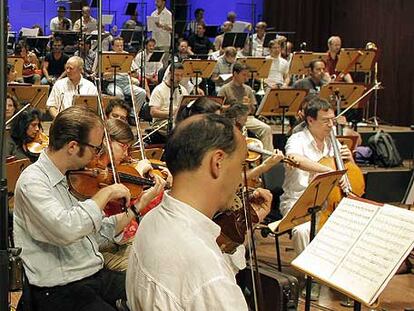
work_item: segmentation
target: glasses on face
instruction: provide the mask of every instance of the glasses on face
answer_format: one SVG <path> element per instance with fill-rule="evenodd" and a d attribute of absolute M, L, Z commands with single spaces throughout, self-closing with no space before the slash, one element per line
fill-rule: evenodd
<path fill-rule="evenodd" d="M 91 144 L 87 143 L 79 143 L 82 145 L 87 146 L 93 149 L 95 154 L 100 154 L 102 152 L 103 148 L 103 144 L 99 145 L 100 146 L 95 146 Z"/>

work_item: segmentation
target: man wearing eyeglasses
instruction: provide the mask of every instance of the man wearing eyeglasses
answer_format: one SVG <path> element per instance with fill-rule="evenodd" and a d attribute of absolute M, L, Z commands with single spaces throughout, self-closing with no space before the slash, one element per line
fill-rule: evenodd
<path fill-rule="evenodd" d="M 98 250 L 101 245 L 121 239 L 123 229 L 132 219 L 132 213 L 104 217 L 102 212 L 109 201 L 123 199 L 128 207 L 130 199 L 129 190 L 121 184 L 115 184 L 104 187 L 89 199 L 80 201 L 69 191 L 68 181 L 65 176 L 69 171 L 82 169 L 102 150 L 104 133 L 101 119 L 93 112 L 84 108 L 75 106 L 62 111 L 55 119 L 50 128 L 50 141 L 48 149 L 41 154 L 37 162 L 27 168 L 18 179 L 15 192 L 14 227 L 15 244 L 22 249 L 22 258 L 29 285 L 24 291 L 30 288 L 34 310 L 116 310 L 115 305 L 116 300 L 125 298 L 125 274 L 103 269 L 103 256 Z"/>

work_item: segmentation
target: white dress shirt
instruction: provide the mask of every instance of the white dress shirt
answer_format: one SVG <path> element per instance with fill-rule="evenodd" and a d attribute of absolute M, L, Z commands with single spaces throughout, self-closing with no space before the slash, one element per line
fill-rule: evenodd
<path fill-rule="evenodd" d="M 279 85 L 283 85 L 285 80 L 284 78 L 288 73 L 289 69 L 289 65 L 287 61 L 280 56 L 276 58 L 272 57 L 270 55 L 265 58 L 272 59 L 272 64 L 269 73 L 268 78 L 265 79 L 264 82 L 269 85 L 273 86 L 273 84 Z"/>
<path fill-rule="evenodd" d="M 170 32 L 158 27 L 157 26 L 157 30 L 152 31 L 152 38 L 156 40 L 156 45 L 159 47 L 164 49 L 170 46 L 171 42 L 171 36 Z M 164 26 L 165 25 L 169 25 L 167 26 L 172 27 L 172 13 L 166 8 L 164 8 L 159 14 L 157 9 L 156 10 L 152 12 L 151 16 L 155 17 L 159 17 L 159 23 Z"/>
<path fill-rule="evenodd" d="M 161 310 L 192 310 L 196 311 L 229 310 L 240 311 L 247 310 L 247 305 L 240 288 L 236 284 L 232 267 L 227 263 L 218 246 L 216 240 L 220 232 L 220 227 L 203 214 L 188 205 L 173 198 L 166 193 L 160 205 L 145 216 L 141 222 L 130 253 L 127 273 L 126 286 L 128 303 L 132 311 Z"/>
<path fill-rule="evenodd" d="M 301 131 L 294 134 L 289 138 L 286 144 L 285 151 L 286 156 L 297 154 L 305 157 L 313 161 L 317 162 L 324 157 L 333 156 L 333 149 L 326 139 L 325 141 L 323 151 L 319 150 L 317 146 L 314 138 L 307 127 Z M 285 171 L 285 177 L 283 187 L 284 192 L 280 199 L 280 212 L 284 215 L 288 212 L 307 187 L 314 176 L 312 173 L 296 168 L 287 168 Z"/>
<path fill-rule="evenodd" d="M 59 112 L 67 108 L 72 106 L 73 100 L 74 95 L 97 95 L 98 93 L 96 87 L 93 83 L 86 79 L 82 77 L 78 85 L 76 87 L 69 78 L 67 77 L 58 80 L 53 87 L 46 104 L 47 108 L 53 107 L 57 108 Z"/>

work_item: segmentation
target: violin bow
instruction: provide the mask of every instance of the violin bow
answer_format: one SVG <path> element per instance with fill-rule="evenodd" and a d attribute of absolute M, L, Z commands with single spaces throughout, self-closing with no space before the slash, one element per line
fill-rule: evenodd
<path fill-rule="evenodd" d="M 254 234 L 252 218 L 250 212 L 250 206 L 248 185 L 247 178 L 247 164 L 243 164 L 243 172 L 244 182 L 242 194 L 242 201 L 243 209 L 245 214 L 246 226 L 248 230 L 247 238 L 248 242 L 249 254 L 249 260 L 251 271 L 252 282 L 254 302 L 256 311 L 263 310 L 263 295 L 257 258 L 256 248 L 254 240 Z"/>

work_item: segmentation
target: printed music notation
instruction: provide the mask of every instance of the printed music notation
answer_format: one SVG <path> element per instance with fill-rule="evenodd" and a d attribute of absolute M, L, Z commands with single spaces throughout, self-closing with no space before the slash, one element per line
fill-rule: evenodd
<path fill-rule="evenodd" d="M 292 264 L 299 269 L 325 282 L 329 285 L 363 302 L 368 305 L 373 303 L 378 297 L 401 263 L 414 246 L 414 212 L 389 205 L 380 206 L 363 201 L 347 198 L 342 200 L 338 207 L 312 242 L 301 255 L 296 258 Z"/>

